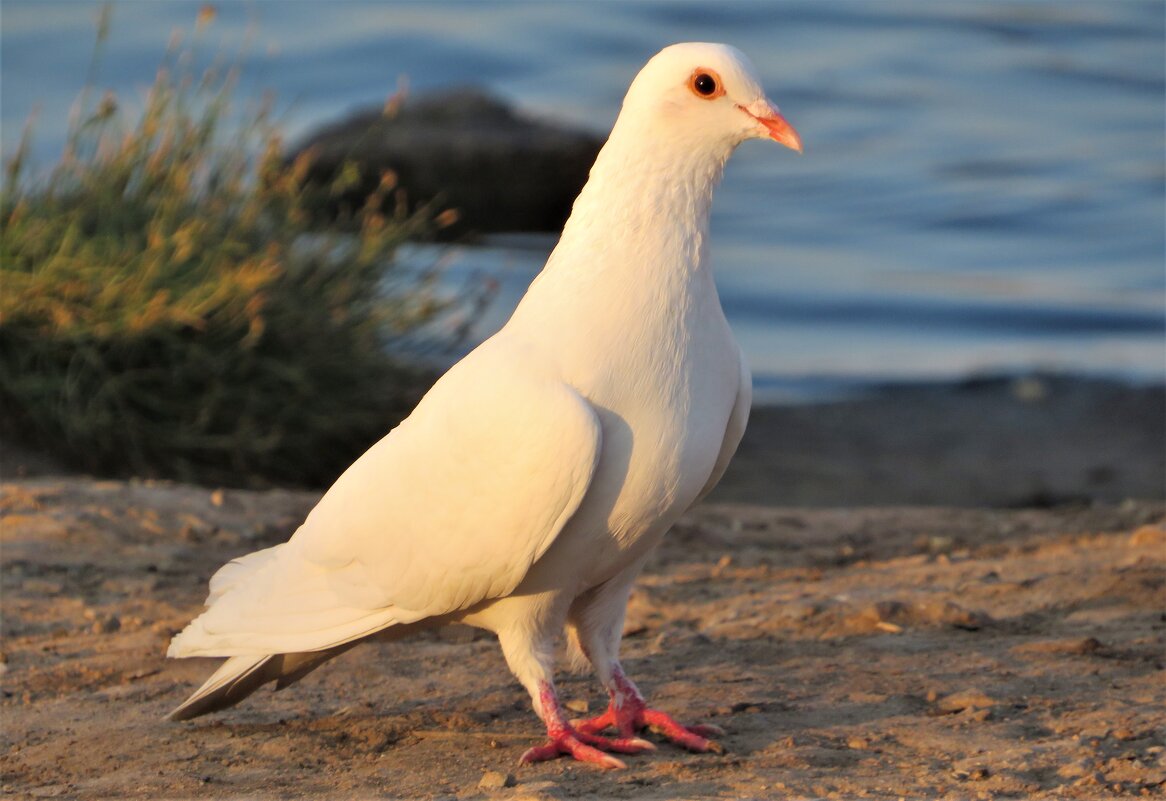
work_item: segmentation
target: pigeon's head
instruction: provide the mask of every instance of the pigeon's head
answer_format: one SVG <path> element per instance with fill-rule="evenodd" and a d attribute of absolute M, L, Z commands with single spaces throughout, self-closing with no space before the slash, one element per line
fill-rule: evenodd
<path fill-rule="evenodd" d="M 660 138 L 683 144 L 702 141 L 733 146 L 749 138 L 769 138 L 801 153 L 802 145 L 797 133 L 765 95 L 755 69 L 740 51 L 728 45 L 707 43 L 683 43 L 667 47 L 652 58 L 635 78 L 626 96 L 621 116 L 630 115 L 655 130 Z"/>

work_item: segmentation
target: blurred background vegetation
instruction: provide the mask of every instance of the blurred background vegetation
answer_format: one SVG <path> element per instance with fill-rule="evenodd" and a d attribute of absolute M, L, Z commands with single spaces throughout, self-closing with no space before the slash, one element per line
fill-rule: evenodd
<path fill-rule="evenodd" d="M 77 102 L 64 155 L 46 179 L 32 180 L 24 172 L 29 134 L 7 164 L 0 202 L 0 397 L 4 438 L 50 452 L 71 466 L 104 474 L 132 474 L 238 485 L 327 483 L 411 408 L 431 378 L 393 356 L 399 344 L 452 314 L 462 299 L 436 291 L 436 269 L 403 268 L 394 258 L 403 241 L 425 237 L 451 219 L 429 206 L 408 213 L 392 173 L 382 174 L 367 201 L 331 232 L 313 229 L 302 186 L 312 153 L 286 162 L 279 129 L 267 105 L 239 113 L 231 104 L 237 70 L 225 59 L 202 75 L 191 74 L 189 49 L 173 44 L 146 99 L 144 113 L 127 127 L 112 94 L 95 99 L 94 78 L 109 28 L 109 8 L 102 13 L 88 85 Z M 344 194 L 363 178 L 354 166 L 340 171 L 330 191 Z"/>

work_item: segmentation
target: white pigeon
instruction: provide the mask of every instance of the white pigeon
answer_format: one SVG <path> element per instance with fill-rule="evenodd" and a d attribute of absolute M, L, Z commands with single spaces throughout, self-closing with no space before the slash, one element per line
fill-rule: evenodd
<path fill-rule="evenodd" d="M 635 753 L 655 747 L 636 735 L 647 726 L 691 751 L 718 750 L 715 726 L 684 726 L 648 705 L 621 668 L 618 655 L 628 594 L 648 555 L 678 518 L 718 483 L 745 430 L 751 397 L 751 377 L 725 319 L 706 256 L 711 199 L 729 156 L 744 139 L 769 138 L 801 152 L 799 136 L 764 94 L 754 69 L 740 51 L 722 44 L 692 43 L 668 46 L 647 63 L 632 82 L 610 137 L 600 152 L 553 253 L 506 325 L 447 372 L 405 420 L 343 472 L 287 543 L 231 560 L 212 577 L 206 610 L 172 640 L 168 657 L 223 656 L 230 658 L 169 717 L 180 721 L 232 705 L 270 680 L 280 689 L 372 634 L 382 638 L 455 621 L 495 631 L 510 669 L 530 694 L 550 740 L 522 754 L 524 763 L 566 755 L 606 767 L 625 767 L 606 752 Z M 554 643 L 564 629 L 611 695 L 608 711 L 590 721 L 568 721 L 553 683 Z"/>

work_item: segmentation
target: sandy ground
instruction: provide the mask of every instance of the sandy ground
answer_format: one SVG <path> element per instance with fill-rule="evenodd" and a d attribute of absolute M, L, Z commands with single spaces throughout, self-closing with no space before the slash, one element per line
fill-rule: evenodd
<path fill-rule="evenodd" d="M 656 704 L 689 721 L 713 722 L 725 729 L 725 755 L 695 755 L 662 743 L 657 752 L 630 758 L 626 772 L 603 772 L 563 760 L 519 768 L 517 757 L 542 734 L 523 692 L 508 673 L 492 636 L 455 626 L 396 643 L 365 643 L 284 692 L 260 692 L 239 707 L 183 725 L 161 719 L 212 670 L 212 660 L 163 660 L 165 641 L 199 610 L 209 575 L 227 558 L 285 538 L 314 500 L 313 493 L 224 491 L 176 485 L 44 477 L 7 483 L 1 495 L 3 562 L 2 784 L 7 798 L 410 798 L 507 799 L 630 798 L 1052 798 L 1161 797 L 1166 793 L 1166 507 L 1155 501 L 1028 511 L 923 508 L 831 510 L 715 505 L 700 508 L 673 531 L 646 571 L 629 607 L 624 665 Z M 590 677 L 562 675 L 560 688 L 576 710 L 600 708 L 603 696 Z"/>

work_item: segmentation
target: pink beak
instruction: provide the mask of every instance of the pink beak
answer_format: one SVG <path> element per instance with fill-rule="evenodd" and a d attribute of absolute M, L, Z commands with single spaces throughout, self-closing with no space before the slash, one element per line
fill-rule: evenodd
<path fill-rule="evenodd" d="M 803 153 L 803 146 L 799 135 L 793 127 L 778 111 L 774 106 L 766 103 L 764 110 L 758 109 L 759 113 L 755 113 L 748 108 L 739 106 L 744 111 L 760 123 L 766 128 L 771 139 L 799 153 Z M 753 104 L 755 108 L 759 104 Z"/>

